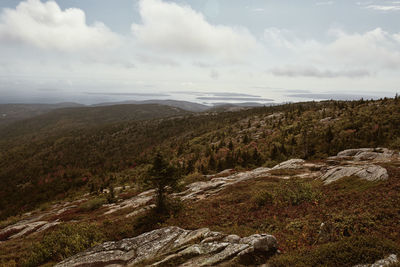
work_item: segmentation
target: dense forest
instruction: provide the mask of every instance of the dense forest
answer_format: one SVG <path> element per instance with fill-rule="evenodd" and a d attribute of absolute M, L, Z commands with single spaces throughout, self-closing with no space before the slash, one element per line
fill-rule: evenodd
<path fill-rule="evenodd" d="M 212 112 L 192 113 L 175 108 L 158 105 L 123 105 L 102 107 L 57 109 L 48 113 L 11 124 L 0 130 L 0 219 L 22 211 L 27 211 L 47 201 L 64 198 L 76 191 L 95 191 L 129 181 L 134 181 L 141 175 L 156 153 L 160 152 L 185 175 L 196 173 L 211 174 L 228 168 L 248 169 L 260 166 L 271 166 L 286 159 L 296 157 L 307 159 L 317 159 L 335 154 L 342 149 L 379 146 L 400 149 L 400 98 L 393 99 L 346 101 L 329 101 L 288 104 L 277 106 L 252 108 L 233 112 Z"/>

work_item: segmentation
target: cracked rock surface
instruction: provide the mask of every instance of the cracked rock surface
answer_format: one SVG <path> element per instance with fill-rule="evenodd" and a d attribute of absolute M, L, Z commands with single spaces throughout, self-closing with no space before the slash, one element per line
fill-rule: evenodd
<path fill-rule="evenodd" d="M 386 169 L 380 166 L 372 164 L 367 165 L 353 165 L 333 167 L 328 169 L 328 170 L 321 178 L 324 182 L 324 184 L 329 184 L 340 179 L 344 177 L 355 176 L 365 180 L 372 181 L 377 181 L 384 180 L 388 179 L 388 174 Z"/>
<path fill-rule="evenodd" d="M 265 234 L 257 234 L 242 238 L 235 235 L 228 235 L 211 231 L 207 228 L 198 229 L 193 231 L 172 226 L 159 229 L 140 235 L 136 237 L 114 242 L 107 242 L 71 257 L 57 264 L 58 267 L 99 266 L 131 266 L 135 265 L 144 266 L 207 266 L 236 261 L 246 264 L 260 264 L 264 263 L 266 259 L 275 253 L 277 249 L 277 242 L 274 236 Z"/>

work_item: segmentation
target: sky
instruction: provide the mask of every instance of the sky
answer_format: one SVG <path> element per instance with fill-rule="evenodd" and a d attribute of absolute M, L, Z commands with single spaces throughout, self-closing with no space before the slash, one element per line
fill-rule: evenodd
<path fill-rule="evenodd" d="M 83 0 L 0 0 L 0 103 L 49 103 L 71 101 L 87 104 L 110 101 L 154 99 L 170 99 L 187 100 L 207 104 L 218 102 L 244 102 L 277 103 L 293 101 L 393 97 L 400 89 L 400 0 L 304 0 L 300 1 L 288 0 Z"/>

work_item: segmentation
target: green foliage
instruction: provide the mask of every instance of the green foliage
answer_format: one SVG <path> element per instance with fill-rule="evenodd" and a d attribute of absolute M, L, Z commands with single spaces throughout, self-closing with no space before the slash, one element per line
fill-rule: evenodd
<path fill-rule="evenodd" d="M 103 240 L 103 235 L 96 226 L 88 224 L 62 224 L 61 226 L 45 235 L 42 241 L 33 244 L 30 250 L 30 254 L 23 265 L 27 266 L 37 266 L 50 261 L 57 262 L 95 245 Z"/>
<path fill-rule="evenodd" d="M 179 216 L 179 212 L 183 209 L 183 203 L 179 200 L 166 197 L 163 204 L 163 209 L 160 213 L 160 210 L 156 208 L 151 209 L 145 213 L 142 214 L 135 218 L 132 224 L 134 235 L 138 235 L 162 227 L 165 221 L 170 218 L 174 218 L 175 216 Z"/>
<path fill-rule="evenodd" d="M 269 261 L 270 267 L 287 266 L 298 266 L 302 267 L 311 266 L 325 266 L 329 267 L 342 266 L 344 267 L 351 266 L 362 263 L 372 263 L 387 256 L 388 254 L 395 253 L 399 253 L 399 246 L 391 241 L 370 236 L 354 236 L 356 237 L 344 238 L 337 242 L 322 245 L 314 249 L 301 252 L 294 252 L 275 256 Z"/>
<path fill-rule="evenodd" d="M 304 202 L 308 202 L 317 201 L 320 197 L 320 192 L 314 188 L 310 183 L 305 182 L 295 179 L 290 179 L 286 181 L 284 186 L 277 188 L 275 195 L 276 202 L 279 202 L 291 205 L 298 205 Z"/>
<path fill-rule="evenodd" d="M 344 177 L 334 182 L 329 185 L 331 187 L 335 190 L 339 190 L 343 192 L 362 192 L 371 188 L 377 187 L 378 186 L 382 184 L 383 183 L 379 181 L 377 182 L 373 182 L 361 179 L 359 177 L 355 176 L 352 176 L 348 177 Z"/>
<path fill-rule="evenodd" d="M 108 202 L 106 198 L 102 197 L 95 197 L 81 204 L 79 207 L 80 210 L 83 211 L 87 212 L 88 211 L 92 211 L 97 209 L 101 207 L 102 205 L 107 203 Z"/>
<path fill-rule="evenodd" d="M 16 267 L 17 265 L 16 261 L 15 260 L 11 260 L 7 261 L 0 260 L 0 267 Z"/>
<path fill-rule="evenodd" d="M 145 167 L 150 164 L 157 150 L 167 156 L 171 163 L 176 166 L 184 165 L 184 175 L 198 171 L 204 174 L 214 173 L 227 168 L 250 169 L 263 165 L 270 166 L 290 158 L 300 157 L 316 159 L 335 154 L 343 149 L 382 146 L 392 148 L 399 148 L 400 125 L 400 110 L 396 99 L 383 99 L 375 101 L 330 101 L 299 103 L 229 112 L 196 114 L 196 115 L 160 105 L 139 106 L 123 105 L 112 107 L 62 109 L 7 126 L 0 130 L 0 218 L 5 218 L 18 212 L 30 210 L 43 203 L 63 198 L 80 190 L 96 192 L 100 188 L 106 188 L 111 185 L 123 184 L 139 181 Z M 118 177 L 116 181 L 110 181 L 110 173 Z M 161 119 L 167 116 L 183 115 L 180 117 Z"/>
<path fill-rule="evenodd" d="M 20 219 L 21 221 L 21 216 L 19 215 L 15 216 L 11 216 L 4 220 L 0 221 L 0 229 L 6 228 L 6 227 L 19 221 Z"/>
<path fill-rule="evenodd" d="M 267 191 L 259 191 L 253 196 L 253 200 L 255 204 L 259 207 L 260 207 L 264 206 L 268 204 L 272 204 L 275 196 L 271 192 Z"/>
<path fill-rule="evenodd" d="M 197 172 L 196 172 L 189 174 L 183 177 L 182 180 L 185 186 L 186 185 L 190 184 L 194 182 L 204 181 L 205 179 L 204 175 L 201 174 Z"/>
<path fill-rule="evenodd" d="M 168 186 L 174 190 L 178 184 L 178 183 L 181 178 L 181 176 L 177 168 L 168 163 L 159 152 L 153 159 L 153 164 L 151 169 L 149 169 L 148 176 L 148 180 L 144 180 L 152 186 L 152 187 L 156 189 L 157 206 L 156 210 L 160 212 L 165 212 L 167 207 L 165 201 L 165 197 L 166 187 Z"/>
<path fill-rule="evenodd" d="M 289 179 L 278 186 L 272 187 L 267 190 L 262 190 L 257 192 L 252 198 L 253 202 L 259 207 L 266 206 L 264 205 L 272 204 L 281 206 L 292 205 L 294 206 L 299 205 L 305 202 L 314 202 L 320 200 L 321 194 L 319 190 L 313 187 L 311 183 L 306 181 L 302 181 L 295 179 Z"/>

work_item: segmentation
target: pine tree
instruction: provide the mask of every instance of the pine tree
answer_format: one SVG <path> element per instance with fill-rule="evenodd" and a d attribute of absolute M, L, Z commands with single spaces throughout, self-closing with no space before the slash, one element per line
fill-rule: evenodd
<path fill-rule="evenodd" d="M 234 146 L 232 140 L 230 140 L 228 147 L 230 151 L 233 151 L 234 150 Z"/>
<path fill-rule="evenodd" d="M 243 143 L 246 144 L 248 144 L 250 141 L 249 136 L 246 134 L 243 139 Z"/>
<path fill-rule="evenodd" d="M 270 158 L 273 160 L 276 160 L 278 157 L 278 150 L 275 144 L 273 144 L 270 154 Z"/>
<path fill-rule="evenodd" d="M 175 188 L 180 178 L 178 170 L 173 166 L 166 162 L 163 156 L 158 152 L 153 161 L 152 167 L 148 173 L 148 179 L 146 180 L 151 186 L 155 187 L 156 191 L 157 205 L 156 210 L 159 212 L 165 212 L 167 209 L 165 201 L 165 191 L 167 186 L 172 187 L 170 188 Z"/>
<path fill-rule="evenodd" d="M 327 152 L 329 156 L 331 149 L 331 142 L 333 141 L 334 137 L 331 127 L 332 126 L 329 126 L 325 134 L 325 140 L 328 145 L 327 148 Z"/>
<path fill-rule="evenodd" d="M 209 160 L 208 165 L 208 169 L 211 170 L 215 170 L 216 168 L 216 161 L 213 154 L 211 154 Z"/>

